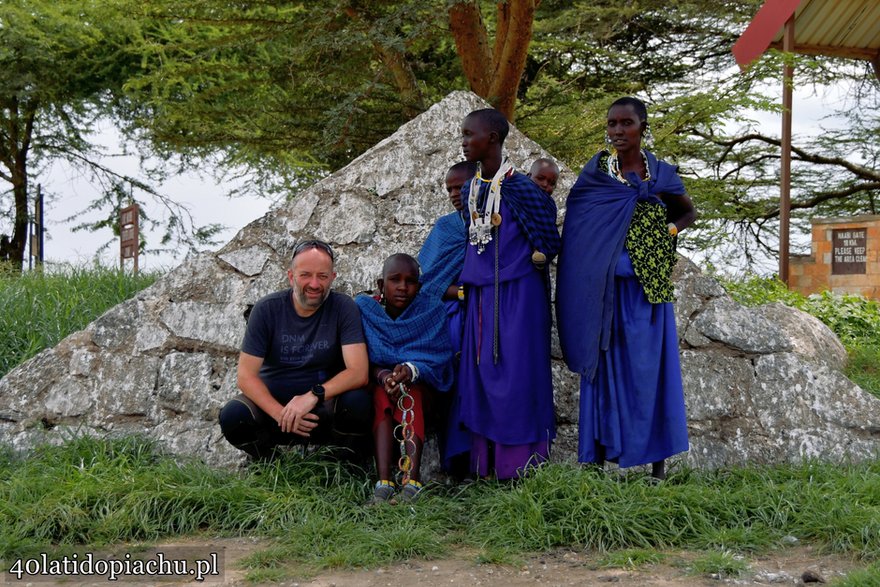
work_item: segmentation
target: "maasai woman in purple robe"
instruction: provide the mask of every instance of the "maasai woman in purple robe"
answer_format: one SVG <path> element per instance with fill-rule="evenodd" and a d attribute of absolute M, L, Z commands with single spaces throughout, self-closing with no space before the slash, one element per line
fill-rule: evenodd
<path fill-rule="evenodd" d="M 636 98 L 622 98 L 613 104 L 607 114 L 607 150 L 598 153 L 585 167 L 568 195 L 557 281 L 557 319 L 564 358 L 570 369 L 581 374 L 579 437 L 579 461 L 593 463 L 616 462 L 622 467 L 653 463 L 652 475 L 659 480 L 665 477 L 665 459 L 689 448 L 672 295 L 671 271 L 675 263 L 675 241 L 678 231 L 690 225 L 697 214 L 674 167 L 641 148 L 641 141 L 648 129 L 646 107 Z"/>
<path fill-rule="evenodd" d="M 465 286 L 465 318 L 459 379 L 460 422 L 471 434 L 471 470 L 482 477 L 493 473 L 500 479 L 518 477 L 527 466 L 546 459 L 555 433 L 550 357 L 550 328 L 551 318 L 547 264 L 559 250 L 555 202 L 535 184 L 502 160 L 501 149 L 510 125 L 498 110 L 488 109 L 469 113 L 462 125 L 462 147 L 468 161 L 480 161 L 480 172 L 462 191 L 462 199 L 468 201 L 469 237 L 461 279 Z"/>

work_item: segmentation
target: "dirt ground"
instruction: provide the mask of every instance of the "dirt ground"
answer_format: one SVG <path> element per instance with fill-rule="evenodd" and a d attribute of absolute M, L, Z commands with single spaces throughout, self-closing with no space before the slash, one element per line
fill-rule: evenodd
<path fill-rule="evenodd" d="M 368 571 L 336 571 L 324 573 L 310 580 L 290 583 L 299 587 L 379 587 L 415 584 L 421 587 L 434 587 L 454 585 L 514 587 L 530 585 L 569 586 L 599 585 L 634 586 L 733 585 L 800 585 L 805 571 L 825 581 L 842 576 L 857 566 L 851 561 L 837 557 L 817 556 L 807 548 L 794 548 L 769 556 L 748 560 L 750 569 L 737 578 L 719 578 L 694 576 L 687 567 L 687 560 L 693 555 L 670 553 L 664 564 L 650 565 L 635 569 L 601 568 L 598 563 L 602 557 L 598 554 L 564 550 L 526 558 L 521 566 L 477 565 L 472 555 L 433 561 L 415 561 Z"/>
<path fill-rule="evenodd" d="M 478 564 L 476 553 L 463 550 L 448 558 L 433 560 L 416 560 L 370 569 L 348 570 L 329 570 L 313 575 L 304 570 L 301 577 L 267 585 L 283 585 L 291 587 L 378 587 L 412 585 L 419 587 L 434 587 L 456 585 L 514 587 L 530 585 L 567 586 L 598 585 L 613 585 L 623 587 L 645 586 L 790 585 L 803 585 L 806 572 L 809 585 L 814 581 L 830 582 L 863 565 L 844 557 L 818 554 L 809 546 L 794 546 L 767 554 L 747 558 L 748 570 L 736 577 L 699 576 L 694 574 L 688 563 L 699 555 L 691 552 L 664 552 L 664 563 L 630 568 L 611 568 L 602 566 L 602 553 L 563 549 L 539 555 L 524 556 L 518 565 Z M 179 548 L 223 552 L 222 576 L 207 578 L 203 585 L 255 585 L 245 580 L 246 571 L 240 565 L 241 559 L 269 545 L 252 539 L 223 539 L 209 542 L 188 541 L 158 546 L 163 552 L 173 552 Z M 29 578 L 19 581 L 4 573 L 0 584 L 88 586 L 113 584 L 104 578 L 100 580 Z M 131 586 L 197 584 L 192 578 L 157 581 L 122 577 L 116 584 Z"/>

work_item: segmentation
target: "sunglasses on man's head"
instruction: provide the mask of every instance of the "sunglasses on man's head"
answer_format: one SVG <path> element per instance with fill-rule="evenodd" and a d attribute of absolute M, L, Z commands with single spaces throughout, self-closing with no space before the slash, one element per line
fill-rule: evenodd
<path fill-rule="evenodd" d="M 329 244 L 323 241 L 317 240 L 306 240 L 298 243 L 294 248 L 291 260 L 299 254 L 307 250 L 315 249 L 319 249 L 327 253 L 330 257 L 332 262 L 335 262 L 335 253 Z"/>

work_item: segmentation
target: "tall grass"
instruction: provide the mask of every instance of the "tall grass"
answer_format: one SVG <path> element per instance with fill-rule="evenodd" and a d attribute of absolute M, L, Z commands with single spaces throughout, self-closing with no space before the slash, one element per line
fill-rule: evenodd
<path fill-rule="evenodd" d="M 53 346 L 66 336 L 81 329 L 108 309 L 153 283 L 158 275 L 154 273 L 142 273 L 137 276 L 115 269 L 97 266 L 91 267 L 69 266 L 53 273 L 28 272 L 21 275 L 0 271 L 0 377 L 22 362 L 32 357 L 44 349 Z"/>
<path fill-rule="evenodd" d="M 610 550 L 679 548 L 747 553 L 780 546 L 789 535 L 824 549 L 872 559 L 880 552 L 880 462 L 857 466 L 805 465 L 739 469 L 715 472 L 675 471 L 665 483 L 655 487 L 640 475 L 620 477 L 567 465 L 543 466 L 527 478 L 513 483 L 477 482 L 460 489 L 427 488 L 423 499 L 413 506 L 365 507 L 371 489 L 367 475 L 312 455 L 304 457 L 294 453 L 273 464 L 237 472 L 219 471 L 195 462 L 181 464 L 159 454 L 152 443 L 138 439 L 100 440 L 77 438 L 60 447 L 44 447 L 25 459 L 7 454 L 0 465 L 0 558 L 19 556 L 54 546 L 99 545 L 127 541 L 148 541 L 201 531 L 217 535 L 246 535 L 274 538 L 272 547 L 251 557 L 248 564 L 262 570 L 282 569 L 293 561 L 306 567 L 378 565 L 414 557 L 434 558 L 445 555 L 455 544 L 478 548 L 486 560 L 563 546 Z"/>

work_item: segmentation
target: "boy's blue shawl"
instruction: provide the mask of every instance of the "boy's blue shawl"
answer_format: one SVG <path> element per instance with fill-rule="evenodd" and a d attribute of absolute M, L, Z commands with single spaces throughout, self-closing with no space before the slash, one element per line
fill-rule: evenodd
<path fill-rule="evenodd" d="M 466 247 L 467 237 L 463 213 L 457 211 L 439 218 L 418 253 L 418 260 L 421 267 L 422 275 L 421 281 L 422 285 L 420 292 L 442 297 L 448 287 L 459 280 L 463 265 Z"/>
<path fill-rule="evenodd" d="M 446 309 L 437 295 L 428 295 L 420 291 L 406 310 L 395 320 L 388 316 L 383 306 L 370 295 L 359 295 L 354 299 L 360 309 L 367 344 L 370 363 L 390 367 L 408 361 L 413 363 L 419 371 L 419 378 L 440 391 L 447 391 L 453 384 L 453 354 L 446 321 Z"/>
<path fill-rule="evenodd" d="M 651 179 L 645 182 L 631 172 L 627 177 L 631 185 L 623 184 L 599 168 L 600 152 L 586 164 L 568 196 L 563 231 L 563 243 L 558 262 L 556 306 L 559 335 L 564 358 L 570 370 L 592 379 L 595 374 L 600 351 L 609 349 L 614 295 L 614 272 L 623 248 L 629 226 L 637 201 L 660 202 L 659 194 L 683 195 L 685 190 L 676 167 L 658 159 L 652 153 L 645 151 Z"/>

